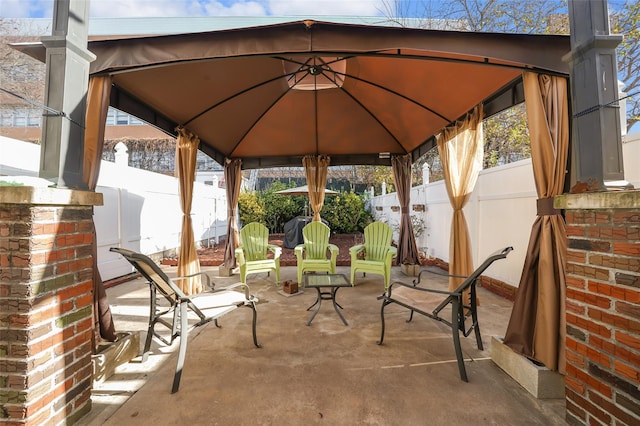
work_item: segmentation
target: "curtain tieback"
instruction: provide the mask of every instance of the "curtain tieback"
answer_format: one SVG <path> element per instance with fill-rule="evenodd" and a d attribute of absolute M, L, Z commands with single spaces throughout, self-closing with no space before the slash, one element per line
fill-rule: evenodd
<path fill-rule="evenodd" d="M 546 198 L 541 198 L 537 199 L 537 216 L 557 215 L 562 214 L 560 210 L 554 208 L 553 203 L 554 197 L 550 197 Z"/>
<path fill-rule="evenodd" d="M 408 213 L 409 212 L 409 208 L 407 207 L 402 207 L 401 209 L 401 213 L 404 214 Z"/>

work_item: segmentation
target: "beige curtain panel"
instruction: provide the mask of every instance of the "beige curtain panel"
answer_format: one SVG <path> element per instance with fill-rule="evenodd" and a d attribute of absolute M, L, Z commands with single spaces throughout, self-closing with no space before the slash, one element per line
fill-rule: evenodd
<path fill-rule="evenodd" d="M 553 197 L 563 193 L 568 155 L 569 137 L 568 96 L 566 78 L 526 72 L 523 77 L 528 124 L 530 133 L 533 169 L 538 197 L 538 213 L 533 224 L 522 274 L 512 313 L 505 336 L 504 342 L 515 351 L 543 363 L 547 368 L 564 373 L 565 369 L 564 341 L 565 337 L 566 258 L 567 244 L 564 218 L 561 213 L 553 208 Z"/>
<path fill-rule="evenodd" d="M 453 209 L 453 214 L 450 238 L 450 273 L 453 275 L 468 276 L 474 271 L 471 247 L 471 242 L 463 208 L 468 201 L 476 183 L 479 172 L 482 168 L 483 150 L 483 129 L 482 125 L 483 113 L 483 108 L 480 104 L 464 119 L 451 126 L 444 129 L 437 139 L 438 150 L 442 165 L 445 183 L 449 199 Z M 449 278 L 449 287 L 452 292 L 464 279 L 460 278 Z"/>
<path fill-rule="evenodd" d="M 320 221 L 321 219 L 320 212 L 323 206 L 325 194 L 326 181 L 327 177 L 328 167 L 330 163 L 330 157 L 325 155 L 307 155 L 303 157 L 302 163 L 305 169 L 306 178 L 309 190 L 309 199 L 311 207 L 313 211 L 313 221 Z"/>
<path fill-rule="evenodd" d="M 411 167 L 412 161 L 411 154 L 400 156 L 393 156 L 392 163 L 393 177 L 399 202 L 401 209 L 401 215 L 399 235 L 398 250 L 396 260 L 397 264 L 405 264 L 414 265 L 419 264 L 418 252 L 409 209 L 411 189 Z"/>
<path fill-rule="evenodd" d="M 91 191 L 95 190 L 99 174 L 103 151 L 106 121 L 108 111 L 112 80 L 112 76 L 98 76 L 90 78 L 87 97 L 87 110 L 85 120 L 83 179 Z"/>
<path fill-rule="evenodd" d="M 199 273 L 200 269 L 199 261 L 195 245 L 191 214 L 193 191 L 195 177 L 196 161 L 199 138 L 188 130 L 182 127 L 177 128 L 178 136 L 176 146 L 176 175 L 179 180 L 179 188 L 180 202 L 183 214 L 177 274 L 182 277 Z M 194 295 L 203 291 L 203 286 L 199 275 L 179 281 L 177 283 L 186 295 Z"/>
<path fill-rule="evenodd" d="M 224 266 L 229 269 L 234 269 L 237 265 L 235 255 L 235 250 L 239 245 L 239 233 L 236 219 L 236 215 L 242 179 L 241 167 L 242 165 L 242 159 L 232 159 L 226 158 L 224 166 L 224 174 L 226 186 L 227 208 L 227 236 L 225 245 L 224 260 Z"/>
<path fill-rule="evenodd" d="M 96 76 L 89 79 L 85 123 L 83 169 L 83 180 L 91 192 L 95 191 L 99 174 L 103 150 L 106 119 L 108 111 L 112 79 L 111 76 Z M 116 341 L 116 335 L 115 328 L 105 288 L 97 265 L 97 238 L 94 221 L 92 222 L 93 245 L 92 243 L 93 267 L 94 326 L 93 347 L 94 353 L 97 349 L 97 341 L 96 330 L 101 338 L 108 341 Z"/>

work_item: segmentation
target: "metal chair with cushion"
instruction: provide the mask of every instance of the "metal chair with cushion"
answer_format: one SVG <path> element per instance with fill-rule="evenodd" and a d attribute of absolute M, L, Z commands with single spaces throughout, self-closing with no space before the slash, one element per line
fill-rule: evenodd
<path fill-rule="evenodd" d="M 385 289 L 389 286 L 391 273 L 392 259 L 397 255 L 397 248 L 391 245 L 393 233 L 392 229 L 386 224 L 382 222 L 373 222 L 366 227 L 364 231 L 364 243 L 354 246 L 350 248 L 351 264 L 351 283 L 354 284 L 355 274 L 357 272 L 381 274 L 384 277 Z"/>
<path fill-rule="evenodd" d="M 296 246 L 294 250 L 297 260 L 297 265 L 298 283 L 302 283 L 302 277 L 304 273 L 308 271 L 319 272 L 323 271 L 332 274 L 336 274 L 336 265 L 339 248 L 335 245 L 329 243 L 330 232 L 330 228 L 322 222 L 311 222 L 304 226 L 302 231 L 304 243 Z M 327 251 L 329 251 L 329 257 L 327 257 Z"/>
<path fill-rule="evenodd" d="M 276 284 L 280 282 L 280 258 L 283 248 L 269 243 L 269 231 L 267 227 L 260 223 L 256 222 L 252 222 L 243 227 L 240 232 L 240 246 L 235 249 L 235 255 L 240 271 L 241 282 L 246 284 L 246 276 L 251 273 L 258 273 L 275 271 L 276 277 Z M 273 258 L 268 257 L 269 252 L 273 253 Z"/>
<path fill-rule="evenodd" d="M 110 251 L 121 254 L 148 282 L 150 289 L 150 313 L 148 329 L 143 354 L 143 360 L 147 358 L 150 350 L 152 337 L 158 338 L 162 343 L 170 346 L 179 335 L 180 339 L 179 353 L 173 380 L 172 393 L 178 392 L 185 359 L 188 339 L 188 324 L 189 318 L 196 321 L 193 327 L 200 326 L 213 320 L 218 328 L 218 318 L 242 306 L 246 306 L 252 309 L 253 313 L 252 329 L 254 346 L 260 347 L 256 335 L 257 314 L 255 304 L 259 300 L 250 293 L 249 288 L 245 284 L 239 283 L 221 288 L 215 288 L 209 277 L 204 273 L 195 274 L 185 277 L 169 278 L 152 259 L 142 254 L 123 248 L 112 247 Z M 179 280 L 189 278 L 198 275 L 203 277 L 209 290 L 196 295 L 186 296 L 174 282 Z M 159 324 L 168 328 L 170 332 L 160 333 L 155 327 Z"/>
<path fill-rule="evenodd" d="M 497 260 L 506 258 L 513 249 L 512 247 L 506 247 L 493 253 L 475 270 L 467 277 L 447 274 L 439 270 L 423 269 L 419 274 L 417 279 L 411 285 L 395 281 L 379 299 L 382 299 L 381 314 L 381 323 L 382 327 L 380 340 L 376 343 L 383 344 L 385 332 L 385 319 L 384 315 L 385 307 L 390 304 L 395 304 L 410 310 L 409 323 L 413 318 L 413 314 L 417 313 L 444 324 L 451 328 L 460 377 L 462 381 L 468 382 L 460 341 L 460 332 L 467 338 L 474 330 L 478 349 L 483 350 L 477 312 L 476 286 L 480 280 L 482 273 Z M 447 277 L 464 278 L 463 282 L 453 291 L 435 288 L 429 288 L 425 285 L 420 286 L 423 272 L 428 272 Z M 443 312 L 451 315 L 449 320 L 440 316 Z M 472 320 L 468 328 L 465 323 L 468 319 Z"/>

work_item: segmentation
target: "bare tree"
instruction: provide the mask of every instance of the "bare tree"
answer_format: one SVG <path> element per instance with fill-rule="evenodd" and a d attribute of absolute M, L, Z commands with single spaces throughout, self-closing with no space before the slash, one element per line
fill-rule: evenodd
<path fill-rule="evenodd" d="M 626 0 L 622 6 L 615 9 L 611 14 L 612 32 L 616 33 L 623 34 L 624 38 L 622 42 L 617 48 L 619 78 L 624 82 L 624 89 L 626 93 L 630 95 L 627 99 L 627 113 L 626 122 L 628 131 L 635 123 L 640 122 L 640 8 L 640 4 L 635 0 Z"/>
<path fill-rule="evenodd" d="M 27 104 L 16 95 L 28 100 L 41 104 L 43 100 L 44 94 L 45 65 L 39 61 L 32 58 L 10 47 L 10 43 L 37 41 L 43 30 L 33 28 L 28 21 L 13 19 L 0 18 L 0 75 L 2 75 L 0 86 L 3 90 L 0 94 L 0 104 L 10 107 Z"/>
<path fill-rule="evenodd" d="M 41 122 L 44 93 L 45 65 L 38 61 L 10 47 L 8 43 L 26 42 L 39 40 L 37 34 L 42 33 L 43 29 L 35 30 L 29 21 L 14 19 L 0 19 L 0 127 L 11 127 L 17 123 L 29 126 L 39 126 Z"/>
<path fill-rule="evenodd" d="M 388 20 L 401 26 L 412 26 L 422 28 L 450 30 L 463 30 L 479 32 L 540 33 L 549 33 L 558 28 L 550 17 L 567 14 L 566 0 L 420 0 L 409 2 L 398 0 L 383 0 L 382 12 Z M 569 32 L 567 24 L 565 32 Z"/>
<path fill-rule="evenodd" d="M 412 25 L 423 27 L 426 23 L 431 29 L 462 30 L 480 32 L 493 32 L 539 34 L 568 34 L 569 26 L 566 0 L 420 0 L 408 3 L 397 0 L 387 0 L 384 8 L 389 20 L 404 26 Z M 530 157 L 530 150 L 524 105 L 519 105 L 485 120 L 484 127 L 485 142 L 484 163 L 485 168 L 508 163 Z M 431 180 L 442 180 L 442 170 L 436 149 L 432 149 L 416 162 L 416 170 L 413 176 L 420 176 L 419 169 L 425 162 L 430 166 Z M 409 19 L 408 16 L 420 16 L 420 19 Z M 405 18 L 391 18 L 391 16 L 400 16 Z"/>

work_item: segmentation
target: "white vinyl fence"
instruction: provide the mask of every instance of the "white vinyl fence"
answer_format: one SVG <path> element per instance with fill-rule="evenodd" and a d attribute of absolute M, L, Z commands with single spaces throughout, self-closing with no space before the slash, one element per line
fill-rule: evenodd
<path fill-rule="evenodd" d="M 536 195 L 531 159 L 485 170 L 480 173 L 477 184 L 464 211 L 471 237 L 474 265 L 477 265 L 497 249 L 510 245 L 515 249 L 505 261 L 497 262 L 487 271 L 487 275 L 513 286 L 518 286 L 532 225 L 536 215 Z M 412 187 L 410 214 L 416 217 L 413 222 L 424 224 L 422 235 L 415 240 L 419 249 L 429 255 L 448 262 L 452 211 L 443 180 L 423 185 Z M 623 147 L 625 179 L 636 188 L 640 188 L 640 132 L 623 136 Z M 376 219 L 386 222 L 396 229 L 400 219 L 399 204 L 396 193 L 372 197 L 370 201 Z M 424 205 L 424 212 L 419 211 Z M 395 236 L 397 241 L 397 230 Z"/>
<path fill-rule="evenodd" d="M 96 191 L 102 193 L 104 198 L 104 205 L 95 208 L 94 219 L 97 231 L 99 268 L 103 279 L 107 280 L 130 272 L 130 266 L 122 260 L 119 255 L 109 252 L 109 248 L 115 246 L 123 247 L 151 255 L 157 254 L 172 255 L 180 244 L 182 217 L 178 187 L 178 182 L 176 178 L 103 161 Z M 224 189 L 195 182 L 194 187 L 191 217 L 192 217 L 195 240 L 204 245 L 218 241 L 226 232 L 227 221 L 226 196 Z"/>
<path fill-rule="evenodd" d="M 104 206 L 96 207 L 95 214 L 98 242 L 98 263 L 103 279 L 107 280 L 127 273 L 131 270 L 127 263 L 107 250 L 113 246 L 125 247 L 151 255 L 170 253 L 179 246 L 182 216 L 178 192 L 178 183 L 176 178 L 127 167 L 126 156 L 117 158 L 117 163 L 102 162 L 97 191 L 104 195 Z M 532 224 L 536 214 L 536 193 L 530 159 L 481 171 L 474 191 L 464 210 L 472 241 L 474 264 L 478 264 L 492 252 L 510 244 L 515 250 L 507 259 L 492 266 L 487 275 L 514 286 L 518 285 Z M 413 187 L 411 193 L 411 214 L 415 215 L 424 233 L 417 238 L 417 247 L 428 255 L 449 261 L 449 245 L 452 211 L 443 181 Z M 226 237 L 226 195 L 224 189 L 195 182 L 192 212 L 195 239 L 205 245 Z M 0 136 L 0 175 L 16 175 L 37 176 L 40 152 L 39 146 L 6 138 Z M 635 188 L 640 188 L 640 133 L 623 136 L 623 146 L 625 177 Z M 396 193 L 371 197 L 371 207 L 377 219 L 384 221 L 396 228 L 400 217 Z"/>
<path fill-rule="evenodd" d="M 178 190 L 178 180 L 173 177 L 129 167 L 124 149 L 116 159 L 116 163 L 102 161 L 96 192 L 103 193 L 104 205 L 94 209 L 98 248 L 98 266 L 103 279 L 108 280 L 131 272 L 131 266 L 117 254 L 109 252 L 109 248 L 116 246 L 128 248 L 153 256 L 174 253 L 180 242 L 182 215 Z M 194 188 L 192 210 L 191 214 L 196 242 L 206 246 L 225 238 L 227 223 L 226 193 L 223 188 L 196 182 Z M 38 173 L 40 150 L 39 145 L 0 137 L 0 175 L 36 177 Z"/>

